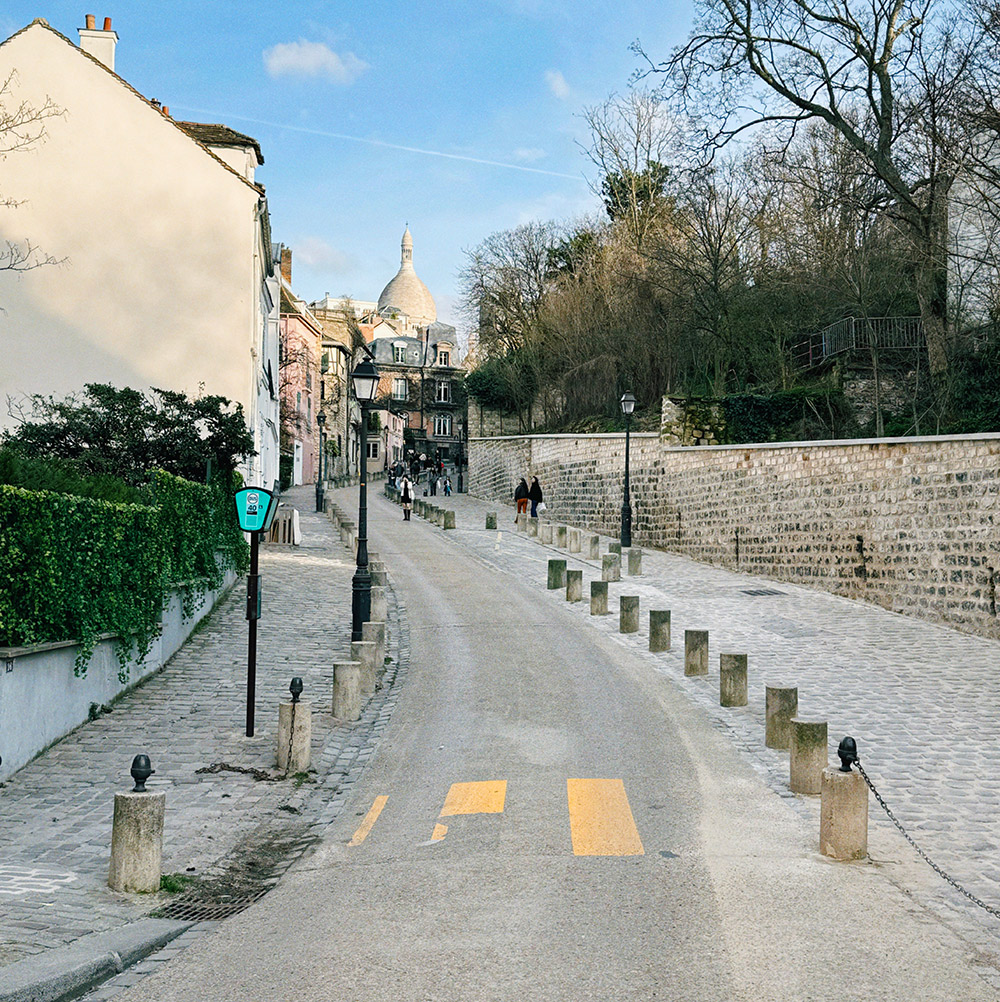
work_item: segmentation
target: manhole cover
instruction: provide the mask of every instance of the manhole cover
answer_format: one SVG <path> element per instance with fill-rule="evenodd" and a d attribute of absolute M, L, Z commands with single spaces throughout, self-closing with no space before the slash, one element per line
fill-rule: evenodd
<path fill-rule="evenodd" d="M 758 589 L 744 589 L 742 593 L 753 596 L 777 596 L 787 594 L 778 590 L 763 588 Z"/>

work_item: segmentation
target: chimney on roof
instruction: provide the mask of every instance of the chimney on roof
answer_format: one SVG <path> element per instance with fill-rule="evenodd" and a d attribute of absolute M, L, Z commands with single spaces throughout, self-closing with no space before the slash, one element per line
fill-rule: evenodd
<path fill-rule="evenodd" d="M 115 65 L 115 51 L 118 38 L 117 34 L 111 29 L 111 17 L 105 17 L 103 30 L 96 30 L 96 20 L 94 15 L 88 14 L 85 18 L 86 28 L 79 29 L 80 41 L 80 48 L 105 65 L 109 70 L 114 71 Z"/>
<path fill-rule="evenodd" d="M 281 252 L 280 268 L 283 279 L 291 286 L 292 260 L 292 251 L 290 248 L 282 247 Z"/>

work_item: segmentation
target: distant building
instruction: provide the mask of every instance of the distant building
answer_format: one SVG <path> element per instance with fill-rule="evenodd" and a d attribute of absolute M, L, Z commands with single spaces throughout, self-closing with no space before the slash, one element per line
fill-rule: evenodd
<path fill-rule="evenodd" d="M 89 15 L 78 46 L 39 18 L 0 44 L 0 80 L 11 79 L 6 105 L 42 108 L 49 97 L 62 114 L 44 120 L 45 138 L 3 159 L 2 194 L 18 204 L 0 206 L 0 245 L 35 246 L 60 263 L 20 272 L 0 271 L 0 402 L 36 393 L 64 397 L 91 381 L 144 390 L 155 386 L 188 394 L 218 394 L 241 403 L 258 452 L 243 469 L 248 481 L 269 487 L 279 476 L 278 348 L 279 294 L 266 197 L 254 174 L 264 160 L 256 140 L 221 125 L 177 122 L 157 102 L 147 99 L 113 71 L 118 37 L 107 18 L 101 31 Z M 5 408 L 1 409 L 0 424 L 11 423 Z"/>

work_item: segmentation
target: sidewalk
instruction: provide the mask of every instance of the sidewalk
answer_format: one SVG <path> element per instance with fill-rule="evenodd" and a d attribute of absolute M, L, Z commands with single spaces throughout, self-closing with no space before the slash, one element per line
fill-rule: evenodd
<path fill-rule="evenodd" d="M 76 954 L 98 951 L 101 957 L 133 953 L 136 928 L 149 928 L 151 939 L 173 938 L 199 919 L 197 907 L 186 920 L 129 926 L 179 897 L 174 895 L 129 896 L 112 892 L 107 885 L 114 794 L 131 788 L 130 767 L 134 754 L 147 752 L 156 771 L 147 786 L 167 793 L 162 872 L 207 880 L 216 899 L 229 881 L 235 894 L 254 895 L 274 883 L 294 855 L 316 837 L 315 827 L 332 821 L 384 725 L 396 693 L 388 686 L 378 692 L 357 724 L 336 724 L 330 713 L 333 662 L 349 656 L 351 591 L 355 562 L 324 516 L 317 514 L 312 486 L 287 491 L 282 500 L 300 509 L 301 547 L 261 546 L 263 607 L 258 636 L 255 737 L 245 737 L 247 649 L 244 584 L 241 579 L 163 671 L 118 701 L 109 712 L 65 737 L 0 787 L 0 996 L 60 963 L 52 950 L 77 942 Z M 289 698 L 288 685 L 294 674 L 304 678 L 303 698 L 313 702 L 313 773 L 308 780 L 255 778 L 253 770 L 275 773 L 277 704 Z M 395 600 L 390 597 L 390 683 L 402 669 Z M 244 771 L 198 772 L 222 764 Z M 201 921 L 186 938 L 202 933 L 211 924 Z M 195 885 L 187 897 L 199 897 Z"/>
<path fill-rule="evenodd" d="M 800 586 L 720 569 L 664 552 L 644 550 L 641 575 L 609 584 L 608 617 L 590 617 L 589 581 L 601 578 L 601 565 L 516 531 L 513 508 L 460 494 L 438 504 L 456 511 L 457 529 L 442 535 L 476 553 L 486 564 L 536 583 L 540 601 L 558 602 L 580 617 L 581 627 L 595 629 L 647 659 L 651 667 L 672 681 L 733 741 L 767 783 L 819 830 L 819 798 L 793 795 L 788 790 L 788 754 L 764 748 L 764 690 L 767 685 L 798 686 L 800 717 L 828 721 L 831 763 L 838 764 L 836 748 L 843 735 L 855 736 L 864 768 L 901 822 L 936 863 L 987 904 L 1000 909 L 1000 774 L 997 770 L 1000 644 Z M 967 900 L 931 871 L 898 834 L 874 798 L 870 800 L 870 857 L 890 878 L 982 952 L 985 962 L 997 968 L 1000 921 Z M 719 707 L 719 655 L 722 651 L 748 654 L 749 706 L 733 709 Z M 584 569 L 583 602 L 567 606 L 563 590 L 547 591 L 547 559 L 566 558 L 568 567 Z M 691 679 L 683 674 L 684 629 L 710 631 L 710 675 Z M 661 654 L 648 653 L 648 610 L 671 609 L 672 650 Z M 617 633 L 620 595 L 640 596 L 640 633 L 628 635 Z M 498 530 L 485 530 L 486 511 L 498 511 Z M 611 540 L 601 538 L 602 555 Z"/>

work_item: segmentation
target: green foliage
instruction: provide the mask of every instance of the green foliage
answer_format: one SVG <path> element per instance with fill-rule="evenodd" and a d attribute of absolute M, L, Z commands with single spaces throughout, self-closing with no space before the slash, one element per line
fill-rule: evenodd
<path fill-rule="evenodd" d="M 955 402 L 954 412 L 942 427 L 942 434 L 971 434 L 1000 431 L 1000 343 L 993 341 L 986 344 L 981 352 L 960 360 L 953 398 Z"/>
<path fill-rule="evenodd" d="M 247 546 L 236 524 L 228 481 L 209 486 L 191 483 L 158 470 L 142 493 L 148 504 L 119 503 L 6 485 L 0 487 L 0 579 L 8 583 L 0 592 L 0 645 L 15 646 L 70 640 L 80 641 L 75 671 L 84 675 L 98 637 L 107 632 L 118 636 L 119 679 L 126 682 L 133 641 L 140 660 L 148 652 L 158 630 L 166 591 L 176 584 L 183 588 L 184 613 L 190 615 L 200 594 L 221 584 L 226 569 L 244 570 L 248 559 Z"/>
<path fill-rule="evenodd" d="M 197 879 L 190 875 L 182 873 L 171 873 L 169 874 L 162 874 L 160 880 L 160 890 L 172 894 L 182 892 Z"/>
<path fill-rule="evenodd" d="M 150 470 L 158 468 L 190 480 L 205 481 L 207 469 L 227 473 L 235 469 L 239 461 L 253 452 L 253 439 L 247 428 L 241 406 L 214 394 L 190 400 L 182 393 L 153 388 L 148 396 L 134 389 L 87 383 L 82 397 L 71 396 L 61 401 L 37 395 L 30 398 L 30 415 L 24 418 L 17 429 L 6 433 L 3 442 L 25 455 L 44 455 L 72 461 L 87 475 L 116 477 L 129 484 L 141 484 Z"/>
<path fill-rule="evenodd" d="M 849 406 L 841 391 L 824 388 L 797 389 L 767 394 L 737 394 L 724 397 L 721 402 L 726 423 L 726 435 L 731 443 L 748 443 L 799 440 L 840 437 L 855 430 Z"/>
<path fill-rule="evenodd" d="M 666 185 L 670 177 L 670 167 L 650 159 L 644 170 L 636 172 L 626 169 L 620 172 L 610 171 L 603 180 L 601 192 L 607 214 L 612 221 L 619 219 L 637 207 L 641 210 L 663 198 Z"/>
<path fill-rule="evenodd" d="M 31 490 L 45 490 L 108 501 L 126 503 L 141 503 L 143 499 L 140 490 L 125 483 L 117 478 L 106 475 L 88 475 L 81 471 L 79 464 L 69 460 L 45 456 L 26 455 L 12 446 L 0 447 L 0 484 L 22 487 Z"/>
<path fill-rule="evenodd" d="M 499 358 L 488 359 L 467 375 L 464 381 L 464 388 L 467 395 L 473 397 L 481 407 L 506 412 L 513 412 L 532 399 L 537 391 L 538 380 L 530 359 L 531 353 L 527 348 Z"/>

